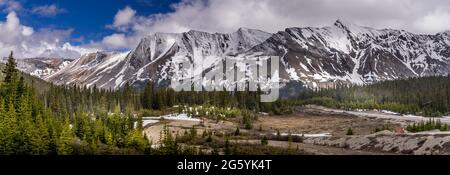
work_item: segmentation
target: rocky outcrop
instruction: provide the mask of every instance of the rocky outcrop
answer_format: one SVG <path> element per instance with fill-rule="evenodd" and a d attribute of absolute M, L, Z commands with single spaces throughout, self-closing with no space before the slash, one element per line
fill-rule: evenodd
<path fill-rule="evenodd" d="M 330 146 L 344 148 L 348 148 L 354 150 L 362 150 L 367 151 L 382 152 L 403 154 L 426 155 L 450 155 L 450 135 L 446 134 L 441 135 L 437 134 L 429 135 L 431 134 L 394 134 L 383 130 L 382 132 L 365 136 L 353 136 L 338 138 L 306 138 L 303 143 L 308 143 L 325 146 Z"/>

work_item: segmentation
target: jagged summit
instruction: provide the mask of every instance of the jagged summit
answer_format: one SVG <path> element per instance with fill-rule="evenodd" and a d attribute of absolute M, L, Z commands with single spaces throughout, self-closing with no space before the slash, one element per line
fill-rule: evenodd
<path fill-rule="evenodd" d="M 359 37 L 364 35 L 367 36 L 375 37 L 384 33 L 390 30 L 382 30 L 376 29 L 369 27 L 361 26 L 343 19 L 337 19 L 333 25 L 334 26 L 342 29 L 349 33 L 353 36 L 355 37 Z"/>
<path fill-rule="evenodd" d="M 250 33 L 257 32 L 261 32 L 268 33 L 263 31 L 262 30 L 249 28 L 245 27 L 241 27 L 235 32 L 240 33 Z"/>
<path fill-rule="evenodd" d="M 360 26 L 350 22 L 346 20 L 341 19 L 337 19 L 333 25 L 334 26 L 343 29 L 349 32 L 357 34 L 362 33 L 364 33 L 371 30 L 371 28 L 367 27 Z"/>
<path fill-rule="evenodd" d="M 349 22 L 349 21 L 341 19 L 337 19 L 334 23 L 333 25 L 339 27 L 344 28 L 348 28 L 350 26 L 357 26 L 354 24 Z"/>

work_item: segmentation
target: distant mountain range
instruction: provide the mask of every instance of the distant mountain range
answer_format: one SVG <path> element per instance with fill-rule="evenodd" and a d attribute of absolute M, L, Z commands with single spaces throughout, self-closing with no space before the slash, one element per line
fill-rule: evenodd
<path fill-rule="evenodd" d="M 165 33 L 157 33 L 143 38 L 136 48 L 128 52 L 121 53 L 115 52 L 99 52 L 83 55 L 60 70 L 40 76 L 46 80 L 59 84 L 74 84 L 107 88 L 119 88 L 127 82 L 136 86 L 152 80 L 162 86 L 167 86 L 176 70 L 171 67 L 171 63 L 178 63 L 183 60 L 201 57 L 206 60 L 203 64 L 203 68 L 212 68 L 226 56 L 236 58 L 251 59 L 257 57 L 280 56 L 280 77 L 283 84 L 291 82 L 301 82 L 309 87 L 318 87 L 331 86 L 338 82 L 356 84 L 365 84 L 379 81 L 423 76 L 446 75 L 450 73 L 450 32 L 444 32 L 433 35 L 414 34 L 403 30 L 385 29 L 376 29 L 360 26 L 338 20 L 333 25 L 320 28 L 289 28 L 273 34 L 258 30 L 241 28 L 235 32 L 227 34 L 192 31 L 177 34 Z"/>
<path fill-rule="evenodd" d="M 51 75 L 57 72 L 66 66 L 70 64 L 73 60 L 69 59 L 57 58 L 38 57 L 36 58 L 32 58 L 18 59 L 16 60 L 18 69 L 24 72 L 39 78 L 43 78 L 47 76 Z M 7 58 L 1 58 L 0 63 L 5 63 L 7 62 Z"/>

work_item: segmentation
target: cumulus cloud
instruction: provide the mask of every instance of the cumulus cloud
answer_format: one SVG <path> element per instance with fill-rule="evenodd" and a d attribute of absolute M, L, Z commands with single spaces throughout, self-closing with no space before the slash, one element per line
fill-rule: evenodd
<path fill-rule="evenodd" d="M 9 12 L 5 21 L 0 21 L 0 57 L 4 57 L 8 55 L 10 51 L 14 51 L 16 58 L 41 57 L 53 57 L 76 58 L 85 53 L 91 52 L 96 50 L 95 48 L 91 49 L 88 49 L 77 46 L 72 46 L 70 43 L 66 42 L 70 37 L 73 30 L 69 29 L 60 30 L 56 29 L 44 28 L 36 30 L 31 27 L 23 25 L 15 12 Z"/>
<path fill-rule="evenodd" d="M 128 6 L 123 9 L 118 11 L 114 18 L 114 21 L 113 26 L 118 28 L 126 25 L 132 22 L 133 18 L 135 17 L 136 11 L 132 9 Z"/>
<path fill-rule="evenodd" d="M 66 11 L 66 10 L 62 8 L 60 8 L 56 5 L 54 4 L 50 4 L 52 5 L 45 5 L 33 7 L 31 10 L 32 13 L 35 14 L 46 17 L 53 17 L 61 13 L 67 12 Z"/>
<path fill-rule="evenodd" d="M 157 32 L 171 32 L 175 33 L 184 32 L 192 29 L 205 31 L 226 33 L 235 31 L 240 27 L 254 28 L 274 33 L 289 27 L 319 27 L 332 25 L 335 20 L 342 19 L 360 25 L 377 28 L 390 28 L 407 30 L 414 33 L 431 34 L 450 29 L 449 19 L 450 1 L 446 0 L 346 0 L 335 1 L 325 0 L 244 0 L 184 0 L 172 5 L 172 12 L 167 13 L 153 14 L 149 16 L 137 16 L 136 11 L 128 7 L 118 11 L 113 24 L 118 33 L 124 33 L 128 36 L 124 39 L 129 43 L 137 43 L 140 37 Z"/>
<path fill-rule="evenodd" d="M 20 19 L 17 13 L 35 14 L 48 17 L 54 16 L 60 13 L 66 12 L 66 10 L 54 5 L 37 6 L 31 9 L 24 9 L 20 1 L 14 0 L 0 0 L 0 11 L 7 14 L 5 19 L 0 19 L 0 58 L 8 55 L 10 51 L 14 51 L 16 58 L 45 57 L 53 57 L 76 58 L 83 54 L 100 50 L 98 45 L 73 46 L 67 41 L 71 41 L 71 35 L 73 29 L 38 28 L 36 29 L 30 26 L 27 26 L 21 23 Z"/>
<path fill-rule="evenodd" d="M 124 34 L 112 34 L 112 35 L 104 37 L 102 43 L 113 48 L 123 48 L 127 46 L 127 40 Z"/>
<path fill-rule="evenodd" d="M 136 11 L 130 7 L 127 6 L 122 9 L 118 10 L 114 18 L 113 24 L 106 27 L 112 29 L 113 29 L 120 33 L 114 33 L 110 35 L 104 37 L 100 43 L 91 44 L 108 50 L 128 48 L 129 49 L 136 45 L 139 40 L 146 35 L 136 30 L 138 26 L 146 22 L 144 21 L 147 17 L 136 16 Z"/>
<path fill-rule="evenodd" d="M 24 37 L 29 36 L 33 33 L 33 29 L 29 27 L 21 25 L 19 20 L 15 12 L 12 12 L 8 14 L 6 18 L 6 22 L 2 23 L 0 23 L 0 37 L 2 41 L 7 42 L 14 42 L 16 38 Z"/>

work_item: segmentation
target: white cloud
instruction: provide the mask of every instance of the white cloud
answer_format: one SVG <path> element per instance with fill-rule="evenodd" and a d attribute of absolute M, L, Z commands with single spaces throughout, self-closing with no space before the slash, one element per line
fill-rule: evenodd
<path fill-rule="evenodd" d="M 127 46 L 127 40 L 124 34 L 114 34 L 104 37 L 102 43 L 106 45 L 107 47 L 116 48 L 123 48 Z"/>
<path fill-rule="evenodd" d="M 442 7 L 450 7 L 450 1 L 446 0 L 345 0 L 336 1 L 324 0 L 231 0 L 182 0 L 181 2 L 172 5 L 172 12 L 167 13 L 155 14 L 148 16 L 137 16 L 135 10 L 126 7 L 118 12 L 112 26 L 119 32 L 123 33 L 127 36 L 125 39 L 130 47 L 134 47 L 141 37 L 157 32 L 170 32 L 174 33 L 185 32 L 192 29 L 205 31 L 226 33 L 235 31 L 240 27 L 254 28 L 274 33 L 289 27 L 319 27 L 332 25 L 336 19 L 344 19 L 353 23 L 369 27 L 403 29 L 415 33 L 433 34 L 450 29 L 449 19 L 450 9 Z"/>
<path fill-rule="evenodd" d="M 5 21 L 0 21 L 0 56 L 6 55 L 10 50 L 14 50 L 20 57 L 26 57 L 48 55 L 58 55 L 74 57 L 80 54 L 100 48 L 110 50 L 126 48 L 131 49 L 135 47 L 142 37 L 158 32 L 175 33 L 185 32 L 192 29 L 213 32 L 229 33 L 235 31 L 240 27 L 254 28 L 274 33 L 289 27 L 320 27 L 330 25 L 337 19 L 344 19 L 353 23 L 376 28 L 389 28 L 402 29 L 417 33 L 434 34 L 438 32 L 450 29 L 450 1 L 442 0 L 342 0 L 338 2 L 330 0 L 253 0 L 183 0 L 179 3 L 173 4 L 171 12 L 166 13 L 154 14 L 147 16 L 139 16 L 135 10 L 127 6 L 117 12 L 108 28 L 116 30 L 114 34 L 105 37 L 99 41 L 94 41 L 81 47 L 67 44 L 72 30 L 36 29 L 22 24 L 14 11 L 22 9 L 21 3 L 13 0 L 0 0 L 0 9 L 9 13 Z M 49 16 L 55 15 L 63 11 L 55 5 L 48 5 L 31 9 L 36 13 Z"/>
<path fill-rule="evenodd" d="M 61 30 L 53 29 L 47 29 L 45 28 L 36 30 L 31 27 L 23 25 L 15 12 L 9 12 L 5 21 L 0 21 L 0 57 L 4 57 L 8 55 L 10 51 L 14 51 L 16 58 L 35 57 L 55 57 L 76 58 L 85 53 L 96 51 L 98 49 L 88 49 L 78 46 L 73 46 L 66 42 L 72 32 L 72 29 Z"/>
<path fill-rule="evenodd" d="M 17 11 L 22 9 L 22 6 L 20 2 L 13 0 L 0 0 L 0 8 L 4 9 L 2 11 L 6 12 Z"/>
<path fill-rule="evenodd" d="M 33 33 L 33 29 L 29 27 L 20 25 L 20 21 L 15 12 L 10 12 L 7 16 L 5 21 L 6 22 L 0 23 L 0 40 L 4 42 L 13 42 L 18 38 L 20 38 L 31 35 Z"/>
<path fill-rule="evenodd" d="M 66 10 L 62 8 L 60 8 L 56 5 L 54 4 L 50 4 L 52 5 L 45 5 L 33 7 L 31 11 L 34 15 L 35 14 L 42 16 L 49 17 L 53 17 L 61 13 L 67 12 L 66 11 Z"/>
<path fill-rule="evenodd" d="M 434 11 L 421 18 L 415 22 L 415 27 L 427 33 L 435 33 L 440 32 L 444 30 L 450 30 L 450 8 L 439 8 Z"/>
<path fill-rule="evenodd" d="M 22 35 L 27 36 L 29 36 L 33 34 L 34 32 L 33 28 L 25 26 L 23 26 L 22 31 Z"/>
<path fill-rule="evenodd" d="M 359 24 L 379 28 L 392 28 L 405 29 L 412 32 L 423 33 L 428 33 L 431 31 L 424 29 L 429 26 L 418 26 L 414 25 L 415 21 L 421 20 L 422 17 L 441 8 L 450 6 L 450 1 L 444 0 L 432 0 L 428 1 L 416 0 L 340 0 L 339 2 L 327 0 L 248 0 L 244 1 L 238 0 L 186 0 L 174 5 L 174 12 L 146 17 L 146 23 L 148 28 L 151 32 L 160 31 L 169 31 L 177 32 L 189 29 L 193 29 L 204 30 L 212 32 L 230 32 L 235 30 L 240 27 L 258 28 L 270 32 L 276 32 L 288 27 L 299 27 L 312 26 L 318 27 L 330 25 L 338 18 L 343 19 Z M 442 31 L 447 26 L 437 26 L 436 30 Z M 447 22 L 442 18 L 436 19 L 440 22 Z"/>
<path fill-rule="evenodd" d="M 133 19 L 135 17 L 136 11 L 132 9 L 128 6 L 123 9 L 118 11 L 114 18 L 114 21 L 113 26 L 116 27 L 120 27 L 129 24 Z"/>
<path fill-rule="evenodd" d="M 8 55 L 10 51 L 13 51 L 16 58 L 45 57 L 54 57 L 77 58 L 81 55 L 86 53 L 98 51 L 99 45 L 74 46 L 69 43 L 73 29 L 65 29 L 43 28 L 36 29 L 30 26 L 23 25 L 20 20 L 16 12 L 25 13 L 30 13 L 48 17 L 54 16 L 60 13 L 66 12 L 66 10 L 54 5 L 37 6 L 29 10 L 22 7 L 20 1 L 14 0 L 0 0 L 0 11 L 8 13 L 5 20 L 0 20 L 0 57 L 4 57 Z"/>

